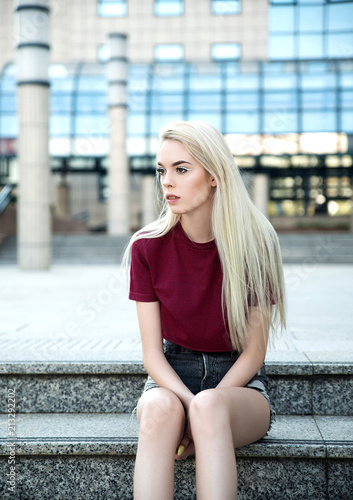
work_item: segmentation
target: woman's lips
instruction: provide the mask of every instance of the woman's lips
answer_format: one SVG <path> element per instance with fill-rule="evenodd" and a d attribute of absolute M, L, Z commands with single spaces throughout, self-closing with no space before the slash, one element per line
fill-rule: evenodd
<path fill-rule="evenodd" d="M 171 194 L 167 194 L 166 197 L 166 199 L 167 203 L 172 204 L 177 202 L 180 198 L 176 196 Z"/>

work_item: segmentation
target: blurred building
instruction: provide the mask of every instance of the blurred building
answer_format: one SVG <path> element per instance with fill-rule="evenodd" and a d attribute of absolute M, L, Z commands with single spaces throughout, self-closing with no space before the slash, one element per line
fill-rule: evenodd
<path fill-rule="evenodd" d="M 225 135 L 257 203 L 279 228 L 322 227 L 349 229 L 352 211 L 353 143 L 353 1 L 317 0 L 146 0 L 51 0 L 51 62 L 50 72 L 51 94 L 50 141 L 53 211 L 62 218 L 82 220 L 92 230 L 105 230 L 107 222 L 107 174 L 110 125 L 107 116 L 107 92 L 106 62 L 109 58 L 108 33 L 127 33 L 129 66 L 128 93 L 127 144 L 132 183 L 131 228 L 135 229 L 145 222 L 147 207 L 154 205 L 150 185 L 154 170 L 158 130 L 167 121 L 201 119 L 214 124 Z M 0 25 L 0 186 L 18 183 L 16 138 L 18 129 L 13 30 L 13 2 L 3 1 Z"/>

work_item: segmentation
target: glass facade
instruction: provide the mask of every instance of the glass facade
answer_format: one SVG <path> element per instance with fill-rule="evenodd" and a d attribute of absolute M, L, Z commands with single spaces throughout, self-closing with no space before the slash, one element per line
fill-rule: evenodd
<path fill-rule="evenodd" d="M 269 42 L 268 51 L 270 59 L 306 59 L 329 58 L 352 58 L 353 54 L 353 3 L 345 1 L 319 0 L 272 0 L 269 11 Z"/>
<path fill-rule="evenodd" d="M 240 167 L 250 173 L 268 173 L 271 179 L 270 194 L 270 215 L 312 215 L 319 212 L 345 216 L 352 211 L 353 143 L 353 1 L 315 0 L 270 0 L 269 5 L 268 61 L 243 60 L 241 43 L 210 43 L 210 58 L 208 62 L 185 61 L 183 39 L 179 43 L 155 44 L 154 60 L 149 63 L 134 63 L 129 66 L 128 90 L 127 147 L 132 171 L 144 174 L 154 172 L 154 159 L 160 127 L 170 120 L 204 120 L 216 126 L 225 136 Z M 107 163 L 109 126 L 107 115 L 107 86 L 105 61 L 110 57 L 106 44 L 98 47 L 98 63 L 52 64 L 50 68 L 51 97 L 50 122 L 50 149 L 53 171 L 99 172 L 99 185 L 104 187 Z M 14 64 L 8 64 L 0 70 L 0 182 L 17 182 L 16 163 L 18 127 L 15 69 Z M 154 16 L 185 16 L 183 0 L 154 0 Z M 97 0 L 99 16 L 127 16 L 128 1 Z M 210 10 L 215 15 L 241 14 L 242 2 L 210 0 Z"/>
<path fill-rule="evenodd" d="M 128 85 L 128 149 L 132 170 L 152 174 L 159 128 L 170 120 L 205 120 L 219 128 L 226 137 L 240 167 L 251 172 L 265 172 L 271 174 L 271 214 L 301 215 L 328 211 L 333 214 L 349 213 L 353 168 L 353 60 L 265 62 L 226 61 L 193 64 L 188 62 L 139 64 L 130 65 Z M 108 152 L 107 85 L 104 64 L 81 64 L 72 65 L 52 65 L 50 69 L 51 95 L 50 138 L 50 151 L 56 171 L 64 164 L 66 169 L 93 171 L 98 166 L 103 176 Z M 7 65 L 2 72 L 0 80 L 0 151 L 3 158 L 15 157 L 18 128 L 15 74 L 14 65 Z M 2 176 L 6 167 L 3 161 Z"/>

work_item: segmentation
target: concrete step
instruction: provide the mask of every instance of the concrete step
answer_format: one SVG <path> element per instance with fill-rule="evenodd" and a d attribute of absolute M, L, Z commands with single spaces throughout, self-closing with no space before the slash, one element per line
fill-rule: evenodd
<path fill-rule="evenodd" d="M 348 264 L 353 263 L 353 234 L 336 232 L 308 234 L 280 234 L 279 237 L 284 263 L 343 263 Z M 119 264 L 124 250 L 129 240 L 129 236 L 116 237 L 104 234 L 53 234 L 52 239 L 52 262 L 66 264 Z M 16 264 L 16 254 L 17 240 L 16 236 L 9 236 L 0 249 L 0 265 Z"/>
<path fill-rule="evenodd" d="M 138 426 L 135 418 L 128 414 L 54 414 L 40 414 L 16 415 L 16 437 L 9 436 L 7 415 L 0 415 L 0 496 L 2 500 L 94 500 L 131 500 L 133 470 L 137 444 Z M 351 500 L 353 488 L 353 417 L 327 416 L 279 416 L 271 431 L 263 440 L 237 450 L 239 500 Z M 195 469 L 194 456 L 176 464 L 176 477 L 175 500 L 195 500 Z M 15 457 L 15 492 L 8 491 L 9 467 L 8 458 Z"/>
<path fill-rule="evenodd" d="M 86 412 L 109 413 L 128 413 L 132 411 L 141 393 L 147 375 L 141 362 L 17 362 L 0 362 L 0 413 L 7 413 L 7 408 L 5 395 L 8 387 L 16 387 L 16 412 L 21 413 Z M 334 362 L 310 361 L 304 353 L 289 353 L 280 361 L 267 361 L 266 365 L 270 383 L 269 391 L 277 413 L 296 415 L 353 415 L 353 364 L 349 361 Z"/>

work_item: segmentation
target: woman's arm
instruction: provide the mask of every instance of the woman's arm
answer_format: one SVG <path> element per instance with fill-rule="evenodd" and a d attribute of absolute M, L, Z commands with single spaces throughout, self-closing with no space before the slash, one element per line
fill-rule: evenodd
<path fill-rule="evenodd" d="M 249 338 L 246 346 L 237 360 L 232 367 L 226 374 L 218 385 L 218 387 L 242 387 L 247 384 L 263 365 L 265 359 L 267 347 L 267 342 L 269 331 L 271 308 L 263 309 L 263 314 L 262 316 L 260 307 L 250 307 L 248 320 Z"/>
<path fill-rule="evenodd" d="M 163 344 L 160 314 L 160 303 L 158 302 L 136 302 L 137 312 L 141 336 L 143 357 L 143 362 L 146 370 L 156 383 L 161 387 L 167 388 L 176 394 L 182 402 L 187 411 L 194 395 L 184 384 L 166 359 L 163 350 Z"/>

